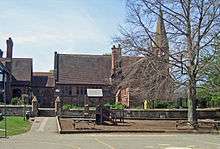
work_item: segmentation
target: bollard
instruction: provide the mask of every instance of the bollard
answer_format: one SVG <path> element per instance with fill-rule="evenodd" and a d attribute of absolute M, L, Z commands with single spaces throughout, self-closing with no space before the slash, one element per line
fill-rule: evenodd
<path fill-rule="evenodd" d="M 62 108 L 61 105 L 61 101 L 59 97 L 60 96 L 58 96 L 55 101 L 55 114 L 56 116 L 60 116 L 61 114 L 62 109 L 60 108 Z"/>
<path fill-rule="evenodd" d="M 36 97 L 34 96 L 32 100 L 32 116 L 34 117 L 38 116 L 38 102 Z"/>

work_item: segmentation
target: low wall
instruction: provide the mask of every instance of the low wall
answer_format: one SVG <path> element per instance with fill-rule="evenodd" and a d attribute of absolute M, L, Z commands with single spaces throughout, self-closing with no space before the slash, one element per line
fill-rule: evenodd
<path fill-rule="evenodd" d="M 38 108 L 38 113 L 39 111 L 38 115 L 41 116 L 50 117 L 54 117 L 55 115 L 55 109 L 53 108 Z"/>
<path fill-rule="evenodd" d="M 150 109 L 146 110 L 138 109 L 127 109 L 125 110 L 124 111 L 124 117 L 130 119 L 187 119 L 187 109 Z M 201 119 L 220 119 L 220 108 L 211 108 L 206 109 L 198 109 L 198 118 Z M 79 110 L 74 109 L 70 110 L 63 110 L 62 114 L 63 116 L 78 117 L 83 117 L 84 110 Z M 90 110 L 90 112 L 89 114 L 93 117 L 95 117 L 95 110 Z M 114 110 L 118 116 L 119 115 L 121 114 L 120 111 L 116 110 Z"/>
<path fill-rule="evenodd" d="M 186 119 L 187 117 L 187 109 L 150 109 L 146 110 L 140 109 L 128 109 L 124 110 L 124 117 L 130 119 Z M 198 117 L 201 119 L 220 119 L 220 108 L 210 108 L 206 109 L 198 109 Z M 6 110 L 7 115 L 13 115 L 22 116 L 24 111 L 24 106 L 22 105 L 6 105 Z M 73 109 L 71 110 L 63 110 L 62 113 L 63 116 L 76 117 L 83 117 L 84 115 L 84 111 L 83 109 L 77 110 L 79 109 Z M 93 109 L 94 110 L 90 110 L 89 115 L 95 118 L 95 110 Z M 26 111 L 30 111 L 32 110 L 32 106 L 27 104 L 25 112 Z M 4 105 L 0 105 L 0 112 L 4 113 Z M 121 113 L 117 110 L 114 110 L 118 116 Z"/>
<path fill-rule="evenodd" d="M 84 115 L 84 110 L 82 109 L 73 109 L 69 110 L 62 110 L 62 116 L 73 117 L 83 117 Z M 95 110 L 90 110 L 89 113 L 92 117 L 95 117 Z"/>
<path fill-rule="evenodd" d="M 22 116 L 24 111 L 24 106 L 22 105 L 6 105 L 6 114 L 10 116 L 11 115 Z M 31 111 L 32 110 L 32 106 L 30 105 L 26 105 L 26 107 L 25 111 Z M 4 115 L 5 109 L 4 111 L 5 105 L 0 105 L 0 113 L 1 111 Z"/>
<path fill-rule="evenodd" d="M 126 110 L 125 109 L 124 115 L 126 118 L 130 118 L 147 119 L 187 119 L 187 109 L 155 109 L 143 110 L 130 109 Z M 214 109 L 199 109 L 197 110 L 198 118 L 201 119 L 220 119 L 220 108 Z"/>

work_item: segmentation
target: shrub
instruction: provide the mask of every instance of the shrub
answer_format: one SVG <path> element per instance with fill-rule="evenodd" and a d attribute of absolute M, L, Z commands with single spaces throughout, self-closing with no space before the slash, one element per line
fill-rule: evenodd
<path fill-rule="evenodd" d="M 158 100 L 157 99 L 154 103 L 154 108 L 165 109 L 169 109 L 176 108 L 176 102 L 161 101 Z"/>
<path fill-rule="evenodd" d="M 15 97 L 16 98 L 12 98 L 11 103 L 13 105 L 20 105 L 24 104 L 24 102 L 21 98 Z"/>
<path fill-rule="evenodd" d="M 80 107 L 78 105 L 74 104 L 69 104 L 65 103 L 63 106 L 63 109 L 66 110 L 75 109 L 79 109 Z"/>
<path fill-rule="evenodd" d="M 127 106 L 121 103 L 114 103 L 110 104 L 112 103 L 108 103 L 103 106 L 108 106 L 112 109 L 125 109 L 126 107 Z"/>

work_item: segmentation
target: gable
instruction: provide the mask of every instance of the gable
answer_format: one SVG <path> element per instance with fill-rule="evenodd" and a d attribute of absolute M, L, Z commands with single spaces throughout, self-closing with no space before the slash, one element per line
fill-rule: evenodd
<path fill-rule="evenodd" d="M 16 81 L 31 81 L 32 73 L 32 59 L 30 58 L 13 58 L 12 61 L 12 74 Z"/>

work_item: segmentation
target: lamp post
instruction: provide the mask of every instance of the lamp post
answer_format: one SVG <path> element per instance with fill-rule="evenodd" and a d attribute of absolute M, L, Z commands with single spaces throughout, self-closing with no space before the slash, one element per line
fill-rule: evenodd
<path fill-rule="evenodd" d="M 3 96 L 4 108 L 4 117 L 5 121 L 4 126 L 5 126 L 4 133 L 4 137 L 7 138 L 7 108 L 6 103 L 7 105 L 6 92 L 8 92 L 9 94 L 10 90 L 6 90 L 6 86 L 6 82 L 9 83 L 10 80 L 6 79 L 12 76 L 9 75 L 11 75 L 5 66 L 0 62 L 0 82 L 2 82 L 1 86 L 2 84 L 2 86 L 0 90 L 0 92 L 1 92 Z M 8 83 L 7 85 L 8 87 Z"/>
<path fill-rule="evenodd" d="M 33 97 L 33 95 L 32 88 L 30 87 L 28 87 L 28 104 L 30 104 Z"/>
<path fill-rule="evenodd" d="M 5 121 L 4 125 L 5 129 L 4 130 L 4 137 L 7 138 L 7 117 L 6 102 L 6 94 L 5 90 L 6 84 L 6 80 L 7 76 L 6 78 L 6 72 L 3 70 L 2 69 L 0 73 L 1 75 L 2 76 L 0 81 L 2 82 L 2 88 L 1 92 L 3 95 L 4 109 L 4 121 L 5 119 L 4 123 Z"/>
<path fill-rule="evenodd" d="M 60 89 L 56 88 L 58 89 L 55 90 L 56 98 L 59 97 L 60 99 Z M 62 102 L 61 100 L 61 104 L 62 106 Z"/>
<path fill-rule="evenodd" d="M 58 89 L 55 90 L 56 95 L 55 104 L 55 115 L 60 116 L 62 112 L 62 106 L 63 106 L 59 96 L 60 94 L 60 90 Z"/>
<path fill-rule="evenodd" d="M 60 89 L 55 89 L 55 93 L 56 97 L 59 97 L 60 95 Z"/>
<path fill-rule="evenodd" d="M 26 104 L 28 103 L 29 97 L 28 99 L 28 94 L 22 94 L 22 98 L 24 103 L 23 108 L 23 119 L 24 121 L 27 120 L 27 114 L 28 114 L 26 110 Z"/>

